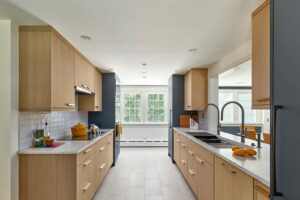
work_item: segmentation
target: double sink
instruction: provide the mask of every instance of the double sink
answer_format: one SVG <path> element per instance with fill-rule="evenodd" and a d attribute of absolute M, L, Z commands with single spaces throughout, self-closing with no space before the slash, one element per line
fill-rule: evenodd
<path fill-rule="evenodd" d="M 237 144 L 233 142 L 231 142 L 227 140 L 217 136 L 211 133 L 203 131 L 189 131 L 191 132 L 186 132 L 190 135 L 201 141 L 210 145 L 214 147 L 215 148 L 230 148 L 234 145 L 239 145 L 240 147 L 240 144 Z"/>

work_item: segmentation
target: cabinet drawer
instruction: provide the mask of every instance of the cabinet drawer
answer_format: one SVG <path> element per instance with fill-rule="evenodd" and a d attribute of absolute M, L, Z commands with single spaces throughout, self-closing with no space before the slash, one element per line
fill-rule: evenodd
<path fill-rule="evenodd" d="M 176 163 L 178 166 L 179 168 L 180 164 L 180 150 L 181 144 L 180 137 L 180 133 L 174 130 L 173 143 L 173 153 L 174 159 Z"/>
<path fill-rule="evenodd" d="M 214 164 L 214 154 L 205 149 L 199 145 L 196 145 L 196 151 L 199 156 L 199 158 L 200 156 L 202 160 L 203 159 L 211 165 L 213 166 Z"/>
<path fill-rule="evenodd" d="M 89 157 L 93 154 L 93 145 L 89 146 L 91 147 L 88 147 L 82 151 L 77 155 L 77 166 L 79 165 Z"/>
<path fill-rule="evenodd" d="M 93 160 L 92 158 L 88 158 L 80 164 L 77 168 L 77 200 L 90 200 L 93 194 L 93 170 L 94 165 Z"/>
<path fill-rule="evenodd" d="M 196 144 L 194 142 L 190 141 L 188 143 L 188 175 L 187 173 L 188 178 L 188 182 L 194 193 L 197 195 L 197 181 L 198 177 L 197 172 L 197 163 L 196 158 L 197 154 L 196 149 Z"/>
<path fill-rule="evenodd" d="M 95 161 L 97 164 L 101 164 L 107 160 L 108 158 L 108 146 L 106 138 L 104 138 L 96 144 L 95 147 L 94 153 Z"/>
<path fill-rule="evenodd" d="M 181 143 L 180 150 L 180 166 L 179 164 L 182 173 L 187 181 L 188 178 L 187 175 L 188 168 L 187 164 L 188 160 L 188 140 L 185 136 L 181 135 L 180 136 Z"/>

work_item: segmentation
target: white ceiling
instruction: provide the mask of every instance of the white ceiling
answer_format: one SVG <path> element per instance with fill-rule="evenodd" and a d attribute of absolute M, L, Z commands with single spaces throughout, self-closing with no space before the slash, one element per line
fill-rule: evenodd
<path fill-rule="evenodd" d="M 119 76 L 122 84 L 148 84 L 152 85 L 167 84 L 168 77 L 176 70 L 180 70 L 207 65 L 214 62 L 219 58 L 250 39 L 251 27 L 251 13 L 262 0 L 134 0 L 32 0 L 8 0 L 54 27 L 96 65 L 104 70 L 113 69 Z M 93 39 L 90 41 L 84 41 L 79 38 L 82 34 L 88 35 Z M 189 48 L 197 48 L 198 52 L 188 53 Z M 148 72 L 147 79 L 142 79 L 142 72 Z M 141 63 L 148 63 L 143 67 Z"/>
<path fill-rule="evenodd" d="M 249 60 L 219 75 L 219 86 L 251 86 L 252 84 L 252 64 L 251 60 Z"/>

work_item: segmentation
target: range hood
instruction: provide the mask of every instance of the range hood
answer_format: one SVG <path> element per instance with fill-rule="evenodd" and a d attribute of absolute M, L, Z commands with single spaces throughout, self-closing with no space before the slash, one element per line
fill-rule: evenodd
<path fill-rule="evenodd" d="M 75 92 L 78 94 L 93 95 L 94 95 L 94 93 L 87 89 L 81 87 L 75 86 Z"/>

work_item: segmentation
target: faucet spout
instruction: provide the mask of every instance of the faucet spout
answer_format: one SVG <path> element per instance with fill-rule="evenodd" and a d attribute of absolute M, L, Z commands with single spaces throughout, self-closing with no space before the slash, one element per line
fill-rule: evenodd
<path fill-rule="evenodd" d="M 244 122 L 245 114 L 243 106 L 238 102 L 234 101 L 230 101 L 226 103 L 225 103 L 221 110 L 221 120 L 223 120 L 224 115 L 224 111 L 225 107 L 229 105 L 230 104 L 234 104 L 240 107 L 242 113 L 241 126 L 241 142 L 244 143 L 245 143 L 245 136 L 246 138 L 245 127 Z"/>
<path fill-rule="evenodd" d="M 217 134 L 220 135 L 221 126 L 220 123 L 220 118 L 219 120 L 220 116 L 220 113 L 219 109 L 217 105 L 212 103 L 208 103 L 210 104 L 207 104 L 203 107 L 202 112 L 202 116 L 204 119 L 205 115 L 206 111 L 207 113 L 207 108 L 210 106 L 214 107 L 215 109 L 216 107 L 217 113 Z"/>

